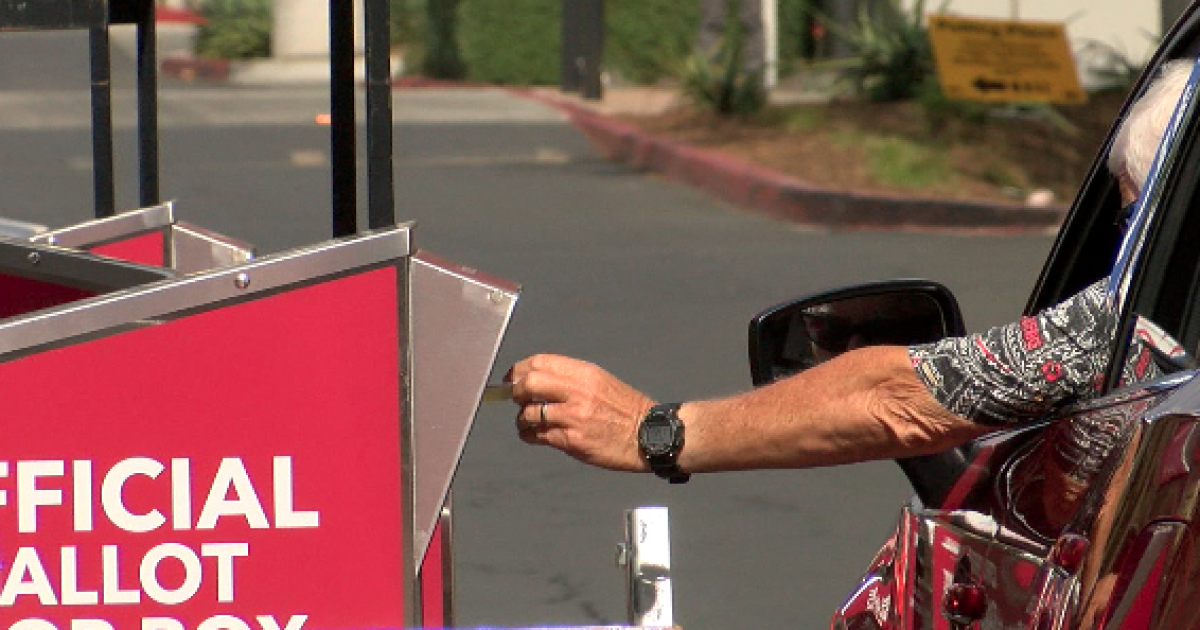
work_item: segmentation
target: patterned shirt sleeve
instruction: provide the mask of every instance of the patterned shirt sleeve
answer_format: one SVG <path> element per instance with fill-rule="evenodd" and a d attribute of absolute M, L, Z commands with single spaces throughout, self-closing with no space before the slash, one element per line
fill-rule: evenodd
<path fill-rule="evenodd" d="M 1031 317 L 981 333 L 910 347 L 909 352 L 916 373 L 937 400 L 953 412 L 977 423 L 995 426 L 1017 424 L 1037 419 L 1065 401 L 1094 396 L 1102 383 L 1115 336 L 1116 318 L 1103 307 L 1104 283 L 1100 281 L 1060 304 Z M 1142 343 L 1138 343 L 1125 370 L 1125 380 L 1145 380 L 1153 368 Z"/>

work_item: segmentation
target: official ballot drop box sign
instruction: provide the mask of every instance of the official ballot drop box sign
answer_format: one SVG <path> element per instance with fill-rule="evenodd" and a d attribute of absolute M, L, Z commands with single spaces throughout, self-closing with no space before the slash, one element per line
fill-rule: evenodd
<path fill-rule="evenodd" d="M 391 230 L 205 274 L 161 282 L 0 323 L 0 394 L 5 401 L 5 453 L 0 469 L 0 629 L 230 629 L 373 628 L 405 626 L 413 569 L 410 517 L 403 505 L 411 499 L 411 481 L 403 472 L 408 427 L 405 382 L 407 231 Z"/>

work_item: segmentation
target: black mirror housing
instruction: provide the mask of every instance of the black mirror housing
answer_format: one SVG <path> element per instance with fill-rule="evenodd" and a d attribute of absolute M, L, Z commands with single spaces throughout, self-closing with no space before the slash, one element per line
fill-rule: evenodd
<path fill-rule="evenodd" d="M 960 309 L 952 293 L 943 285 L 928 280 L 906 279 L 850 286 L 814 294 L 768 308 L 755 316 L 749 324 L 749 359 L 753 385 L 760 386 L 819 364 L 850 349 L 875 345 L 907 345 L 932 342 L 948 336 L 960 336 L 966 333 Z"/>

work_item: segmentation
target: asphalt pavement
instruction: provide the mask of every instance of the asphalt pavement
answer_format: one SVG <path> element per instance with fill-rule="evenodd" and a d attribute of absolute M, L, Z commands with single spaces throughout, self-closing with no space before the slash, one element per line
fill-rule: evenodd
<path fill-rule="evenodd" d="M 397 90 L 395 154 L 398 216 L 417 221 L 416 245 L 524 285 L 524 291 L 494 373 L 497 379 L 511 362 L 535 352 L 561 352 L 594 361 L 665 401 L 726 395 L 748 387 L 744 327 L 754 312 L 790 297 L 848 283 L 896 277 L 927 277 L 943 281 L 958 295 L 972 330 L 1008 321 L 1019 312 L 1051 240 L 1047 234 L 997 236 L 822 229 L 750 214 L 700 191 L 610 162 L 555 108 L 502 90 Z M 613 565 L 625 508 L 662 504 L 671 508 L 676 621 L 686 629 L 821 628 L 890 530 L 908 491 L 896 467 L 887 462 L 820 470 L 698 475 L 686 486 L 669 486 L 654 478 L 595 470 L 516 439 L 511 405 L 490 403 L 481 409 L 454 484 L 458 626 L 568 626 L 621 623 L 625 615 L 621 573 Z M 166 82 L 161 90 L 163 195 L 176 200 L 181 218 L 257 244 L 266 253 L 328 239 L 328 129 L 317 120 L 326 110 L 327 92 L 315 86 L 237 86 Z M 86 72 L 74 72 L 73 58 L 86 59 L 86 43 L 66 35 L 0 40 L 0 215 L 58 226 L 90 217 L 90 160 Z M 119 174 L 129 183 L 134 170 L 127 73 L 117 76 Z M 118 186 L 119 206 L 132 207 L 134 185 Z"/>

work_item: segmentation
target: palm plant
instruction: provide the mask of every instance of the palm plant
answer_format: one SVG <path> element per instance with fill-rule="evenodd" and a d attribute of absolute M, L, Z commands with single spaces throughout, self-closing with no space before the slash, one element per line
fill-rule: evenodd
<path fill-rule="evenodd" d="M 723 115 L 748 115 L 759 111 L 765 106 L 767 99 L 761 71 L 751 71 L 744 68 L 741 38 L 734 34 L 723 39 L 715 55 L 710 55 L 703 51 L 698 51 L 687 60 L 682 76 L 682 92 L 695 106 Z"/>
<path fill-rule="evenodd" d="M 843 64 L 840 73 L 841 78 L 852 85 L 856 91 L 872 102 L 889 102 L 910 99 L 918 96 L 934 74 L 932 52 L 924 20 L 924 0 L 917 0 L 907 14 L 898 0 L 884 0 L 869 7 L 864 2 L 854 22 L 848 26 L 836 24 L 827 19 L 823 20 L 830 32 L 844 40 L 855 55 Z"/>

